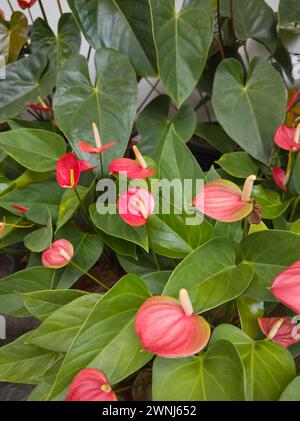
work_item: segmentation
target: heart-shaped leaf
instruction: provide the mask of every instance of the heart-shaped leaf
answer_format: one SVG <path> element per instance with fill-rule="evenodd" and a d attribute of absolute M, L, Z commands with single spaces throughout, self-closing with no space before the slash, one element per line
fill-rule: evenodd
<path fill-rule="evenodd" d="M 252 338 L 255 339 L 261 331 L 258 322 L 258 317 L 263 317 L 264 313 L 264 301 L 258 301 L 252 298 L 245 296 L 240 296 L 237 300 L 237 307 L 241 324 L 242 330 Z"/>
<path fill-rule="evenodd" d="M 225 154 L 235 151 L 237 147 L 236 143 L 230 138 L 222 128 L 222 127 L 216 124 L 210 123 L 199 123 L 196 128 L 195 134 L 201 138 L 202 138 L 216 149 Z"/>
<path fill-rule="evenodd" d="M 222 156 L 216 163 L 225 171 L 232 176 L 238 178 L 246 178 L 250 175 L 257 175 L 258 171 L 258 164 L 245 152 L 233 152 L 231 153 L 227 153 Z"/>
<path fill-rule="evenodd" d="M 282 401 L 300 401 L 300 376 L 299 376 L 294 379 L 291 382 L 286 388 L 281 395 L 279 400 Z"/>
<path fill-rule="evenodd" d="M 92 123 L 96 122 L 100 132 L 102 143 L 106 144 L 116 140 L 116 145 L 105 152 L 104 161 L 107 169 L 111 160 L 124 155 L 131 132 L 136 112 L 137 98 L 137 84 L 135 72 L 125 56 L 116 51 L 104 48 L 97 51 L 95 55 L 96 75 L 96 85 L 91 84 L 87 60 L 81 56 L 74 57 L 66 61 L 58 75 L 56 92 L 54 98 L 54 109 L 58 125 L 66 135 L 78 155 L 88 160 L 94 165 L 99 165 L 98 157 L 92 159 L 90 154 L 82 153 L 78 147 L 79 141 L 88 141 L 92 144 L 96 143 L 93 137 Z"/>
<path fill-rule="evenodd" d="M 286 102 L 286 90 L 282 79 L 277 71 L 273 68 L 271 64 L 260 58 L 255 58 L 250 63 L 247 80 L 244 83 L 244 74 L 242 64 L 234 59 L 227 59 L 220 64 L 217 70 L 214 83 L 213 95 L 212 99 L 215 112 L 220 123 L 230 137 L 252 156 L 260 161 L 268 164 L 271 158 L 273 149 L 273 138 L 276 130 L 280 124 L 284 121 Z"/>
<path fill-rule="evenodd" d="M 235 265 L 235 259 L 236 259 L 234 246 L 230 241 L 225 238 L 220 237 L 209 241 L 188 255 L 177 267 L 172 274 L 164 290 L 164 295 L 168 295 L 178 297 L 179 291 L 184 286 L 189 292 L 195 313 L 199 313 L 216 307 L 241 295 L 244 290 L 249 286 L 253 276 L 253 270 L 249 265 L 243 264 Z"/>
<path fill-rule="evenodd" d="M 160 78 L 168 93 L 177 104 L 179 108 L 192 92 L 200 78 L 205 65 L 213 34 L 213 10 L 210 0 L 184 0 L 180 11 L 176 11 L 175 0 L 149 0 L 151 11 L 154 37 L 157 50 Z"/>
<path fill-rule="evenodd" d="M 30 251 L 38 253 L 43 251 L 51 245 L 52 241 L 53 234 L 52 221 L 51 215 L 49 212 L 49 217 L 46 226 L 38 229 L 27 235 L 24 239 L 24 244 Z"/>
<path fill-rule="evenodd" d="M 218 341 L 205 353 L 201 353 L 199 357 L 195 357 L 180 359 L 172 359 L 156 358 L 153 368 L 153 399 L 160 401 L 245 401 L 244 380 L 244 371 L 241 359 L 235 347 L 229 341 Z"/>

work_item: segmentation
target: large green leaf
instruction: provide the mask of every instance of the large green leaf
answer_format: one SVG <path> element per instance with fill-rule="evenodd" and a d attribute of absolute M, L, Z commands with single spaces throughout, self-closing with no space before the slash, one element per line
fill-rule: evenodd
<path fill-rule="evenodd" d="M 28 30 L 28 21 L 25 15 L 19 11 L 15 11 L 11 16 L 10 24 L 3 21 L 0 22 L 0 54 L 4 57 L 6 57 L 6 62 L 9 63 L 13 62 L 17 60 L 20 52 L 27 40 Z"/>
<path fill-rule="evenodd" d="M 291 29 L 296 32 L 300 32 L 300 5 L 298 0 L 280 0 L 279 7 L 279 26 L 285 29 Z"/>
<path fill-rule="evenodd" d="M 296 377 L 296 378 L 291 381 L 291 382 L 286 388 L 281 395 L 279 400 L 282 401 L 300 401 L 300 377 Z"/>
<path fill-rule="evenodd" d="M 137 121 L 137 128 L 142 138 L 139 147 L 142 153 L 155 159 L 159 158 L 163 145 L 165 139 L 172 124 L 173 124 L 176 131 L 183 141 L 186 142 L 191 139 L 194 133 L 196 125 L 196 115 L 192 107 L 186 104 L 181 107 L 174 115 L 170 115 L 171 98 L 165 95 L 160 95 L 153 100 L 140 114 Z"/>
<path fill-rule="evenodd" d="M 91 0 L 87 3 L 86 0 L 68 0 L 69 5 L 80 27 L 88 41 L 96 50 L 102 47 L 115 49 L 127 55 L 139 76 L 154 76 L 156 67 L 156 53 L 152 33 L 150 8 L 147 0 Z"/>
<path fill-rule="evenodd" d="M 12 191 L 0 198 L 0 207 L 4 208 L 18 216 L 20 215 L 18 211 L 10 206 L 15 204 L 27 207 L 29 209 L 26 213 L 26 218 L 38 224 L 44 225 L 47 223 L 50 212 L 54 221 L 57 218 L 59 205 L 63 191 L 56 182 L 46 182 L 32 185 L 18 190 Z"/>
<path fill-rule="evenodd" d="M 80 206 L 79 201 L 77 195 L 73 189 L 66 189 L 62 196 L 60 205 L 59 206 L 59 210 L 57 222 L 57 231 L 61 228 L 70 220 Z M 81 199 L 84 199 L 90 189 L 86 188 L 88 187 L 78 186 L 76 190 Z"/>
<path fill-rule="evenodd" d="M 246 374 L 246 394 L 247 400 L 264 401 L 273 401 L 278 399 L 285 388 L 296 375 L 294 361 L 289 351 L 280 345 L 269 341 L 253 341 L 250 337 L 235 326 L 223 324 L 218 326 L 214 331 L 211 341 L 211 343 L 218 343 L 219 340 L 227 340 L 234 344 L 238 350 L 242 359 Z"/>
<path fill-rule="evenodd" d="M 49 247 L 50 247 L 52 242 L 53 232 L 51 215 L 49 212 L 49 217 L 46 226 L 38 229 L 34 231 L 27 235 L 24 239 L 24 244 L 30 251 L 38 253 L 43 251 Z"/>
<path fill-rule="evenodd" d="M 108 214 L 110 213 L 102 214 L 98 213 L 96 205 L 92 204 L 90 207 L 90 213 L 92 220 L 96 227 L 103 231 L 107 234 L 133 243 L 143 247 L 147 252 L 148 248 L 148 236 L 146 228 L 143 226 L 139 227 L 135 227 L 128 224 L 117 214 Z"/>
<path fill-rule="evenodd" d="M 53 280 L 54 274 L 52 269 L 41 267 L 36 267 L 28 269 L 22 270 L 4 278 L 0 279 L 0 310 L 1 312 L 15 316 L 28 316 L 29 314 L 24 305 L 21 294 L 46 289 L 48 290 L 53 288 Z"/>
<path fill-rule="evenodd" d="M 244 80 L 244 74 L 242 64 L 234 59 L 227 59 L 220 64 L 217 70 L 214 83 L 213 97 L 212 99 L 215 112 L 220 123 L 230 137 L 234 140 L 247 152 L 252 156 L 260 161 L 268 164 L 271 158 L 274 144 L 273 139 L 274 134 L 279 125 L 283 122 L 285 116 L 286 96 L 286 90 L 283 81 L 277 71 L 273 68 L 271 64 L 260 58 L 256 58 L 251 61 L 246 82 Z"/>
<path fill-rule="evenodd" d="M 234 177 L 241 178 L 246 178 L 250 175 L 257 175 L 258 171 L 258 164 L 245 152 L 230 152 L 232 153 L 227 153 L 222 156 L 216 163 L 225 171 L 229 174 Z"/>
<path fill-rule="evenodd" d="M 153 399 L 161 401 L 245 401 L 244 380 L 244 371 L 241 359 L 236 349 L 230 342 L 224 341 L 217 341 L 206 353 L 202 353 L 199 357 L 193 357 L 182 359 L 172 359 L 156 358 L 153 368 Z"/>
<path fill-rule="evenodd" d="M 66 147 L 64 139 L 57 134 L 47 131 L 35 129 L 19 129 L 1 133 L 0 134 L 0 148 L 26 168 L 38 172 L 47 172 L 55 169 L 59 158 L 66 152 Z"/>
<path fill-rule="evenodd" d="M 82 296 L 86 294 L 84 291 L 75 290 L 71 289 L 72 290 L 46 290 L 27 293 L 22 293 L 22 298 L 25 306 L 29 313 L 35 317 L 40 320 L 44 320 L 53 313 L 61 307 Z"/>
<path fill-rule="evenodd" d="M 42 373 L 54 362 L 57 357 L 57 354 L 51 351 L 43 349 L 31 344 L 25 344 L 26 341 L 31 333 L 29 333 L 22 336 L 13 342 L 1 348 L 0 349 L 0 381 L 7 382 L 17 383 L 34 384 L 38 383 L 37 377 Z"/>
<path fill-rule="evenodd" d="M 202 312 L 216 307 L 239 296 L 249 285 L 253 275 L 253 271 L 249 265 L 243 264 L 236 265 L 235 260 L 236 259 L 234 246 L 228 239 L 220 237 L 209 241 L 194 251 L 183 260 L 177 267 L 172 274 L 164 290 L 164 295 L 170 295 L 178 298 L 180 289 L 184 286 L 188 291 L 196 313 Z"/>
<path fill-rule="evenodd" d="M 256 203 L 262 206 L 262 219 L 274 219 L 278 217 L 286 210 L 289 205 L 288 201 L 282 203 L 280 196 L 276 191 L 264 189 L 261 185 L 255 185 L 252 192 L 252 197 L 254 198 Z"/>
<path fill-rule="evenodd" d="M 60 308 L 50 315 L 30 336 L 25 343 L 30 343 L 45 349 L 57 352 L 67 352 L 72 342 L 82 325 L 85 321 L 92 309 L 99 299 L 99 295 L 95 294 L 87 294 L 74 300 Z"/>
<path fill-rule="evenodd" d="M 0 89 L 1 93 L 0 102 L 0 122 L 2 122 L 9 118 L 14 118 L 25 108 L 28 103 L 37 101 L 38 96 L 47 95 L 50 91 L 49 85 L 47 83 L 43 78 L 47 65 L 47 57 L 40 53 L 38 54 L 32 54 L 25 58 L 17 61 L 6 66 L 6 75 L 5 79 L 0 79 Z"/>
<path fill-rule="evenodd" d="M 269 288 L 276 275 L 282 271 L 288 266 L 299 260 L 300 235 L 288 231 L 267 230 L 255 233 L 246 237 L 243 241 L 241 246 L 241 250 L 243 261 L 250 265 L 254 270 L 254 277 L 250 287 L 246 290 L 246 295 L 259 300 L 270 301 L 276 301 L 272 293 Z"/>
<path fill-rule="evenodd" d="M 58 74 L 57 86 L 54 101 L 55 117 L 60 128 L 66 135 L 79 156 L 89 160 L 95 165 L 99 165 L 98 156 L 92 159 L 90 154 L 82 153 L 78 147 L 78 143 L 83 140 L 94 143 L 92 123 L 96 122 L 100 132 L 102 143 L 104 144 L 116 141 L 116 145 L 105 152 L 104 157 L 106 168 L 112 159 L 122 156 L 125 152 L 131 133 L 136 111 L 137 99 L 137 85 L 136 76 L 133 69 L 125 56 L 116 51 L 104 48 L 97 51 L 95 55 L 96 75 L 96 85 L 91 84 L 87 60 L 80 55 L 67 60 Z"/>
<path fill-rule="evenodd" d="M 201 138 L 202 138 L 216 149 L 225 154 L 235 151 L 237 147 L 236 143 L 230 138 L 222 128 L 222 127 L 216 124 L 212 123 L 198 123 L 195 134 Z"/>
<path fill-rule="evenodd" d="M 236 301 L 242 330 L 252 338 L 255 339 L 261 331 L 258 322 L 258 318 L 263 317 L 264 313 L 264 301 L 258 301 L 250 297 L 244 296 L 240 296 Z"/>
<path fill-rule="evenodd" d="M 147 363 L 153 357 L 147 352 L 140 352 L 141 344 L 134 330 L 133 322 L 137 310 L 150 294 L 142 281 L 136 275 L 127 275 L 120 280 L 94 307 L 73 342 L 67 354 L 48 398 L 52 399 L 65 390 L 79 371 L 86 367 L 94 367 L 104 372 L 112 385 L 127 377 Z"/>
<path fill-rule="evenodd" d="M 56 233 L 55 239 L 66 239 L 71 242 L 74 248 L 74 256 L 72 260 L 76 264 L 80 266 L 84 271 L 88 271 L 92 267 L 93 267 L 100 257 L 103 250 L 103 241 L 97 234 L 84 233 L 70 225 L 66 225 Z M 55 289 L 64 289 L 69 288 L 84 274 L 70 263 L 69 265 L 59 270 L 56 270 L 55 277 Z"/>
<path fill-rule="evenodd" d="M 277 34 L 276 29 L 277 21 L 274 13 L 271 7 L 263 0 L 235 0 L 233 3 L 234 28 L 237 38 L 242 41 L 246 41 L 247 39 L 252 38 L 263 44 L 273 53 L 275 52 L 277 45 Z"/>
<path fill-rule="evenodd" d="M 177 104 L 179 108 L 185 100 L 189 97 L 200 78 L 205 65 L 213 34 L 213 10 L 210 0 L 184 0 L 180 11 L 176 11 L 175 0 L 149 0 L 151 9 L 153 29 L 158 61 L 160 77 L 168 93 Z"/>

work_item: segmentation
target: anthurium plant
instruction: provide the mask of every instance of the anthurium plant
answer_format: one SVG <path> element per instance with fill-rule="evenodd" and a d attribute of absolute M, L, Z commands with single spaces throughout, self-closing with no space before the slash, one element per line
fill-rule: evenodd
<path fill-rule="evenodd" d="M 28 22 L 22 10 L 15 11 L 9 19 L 0 13 L 1 54 L 5 59 L 5 76 L 0 81 L 0 254 L 13 263 L 13 268 L 1 267 L 0 313 L 19 318 L 34 316 L 37 328 L 0 348 L 0 381 L 34 385 L 28 400 L 67 401 L 168 400 L 191 401 L 218 400 L 300 400 L 300 334 L 299 327 L 300 301 L 300 93 L 289 88 L 293 83 L 292 63 L 282 37 L 284 31 L 293 36 L 300 26 L 300 1 L 281 0 L 277 14 L 264 0 L 185 0 L 179 4 L 173 0 L 67 0 L 72 13 L 62 13 L 54 33 L 45 16 Z M 138 87 L 152 83 L 156 91 L 159 82 L 165 93 L 147 99 L 138 106 Z M 90 45 L 88 57 L 79 54 L 82 35 Z M 18 1 L 24 11 L 47 1 Z M 253 45 L 260 44 L 261 57 L 253 54 Z"/>

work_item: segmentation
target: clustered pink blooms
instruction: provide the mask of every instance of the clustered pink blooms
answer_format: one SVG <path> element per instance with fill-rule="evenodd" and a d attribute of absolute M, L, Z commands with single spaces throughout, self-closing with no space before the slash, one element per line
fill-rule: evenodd
<path fill-rule="evenodd" d="M 66 401 L 116 401 L 118 400 L 116 395 L 113 391 L 104 373 L 94 368 L 87 368 L 80 371 L 77 375 L 72 382 L 70 386 L 66 397 Z"/>
<path fill-rule="evenodd" d="M 216 220 L 223 222 L 234 222 L 242 219 L 251 214 L 254 209 L 254 202 L 251 198 L 251 193 L 256 176 L 252 175 L 245 180 L 243 191 L 237 185 L 230 181 L 222 179 L 218 179 L 207 183 L 193 201 L 193 205 L 202 213 Z"/>
<path fill-rule="evenodd" d="M 37 1 L 38 0 L 18 0 L 18 5 L 23 9 L 28 9 L 32 7 Z"/>
<path fill-rule="evenodd" d="M 285 347 L 288 347 L 300 341 L 300 336 L 297 331 L 297 325 L 293 319 L 293 317 L 289 317 L 278 317 L 262 318 L 258 318 L 258 322 L 261 329 L 268 339 Z"/>
<path fill-rule="evenodd" d="M 43 252 L 42 257 L 42 262 L 43 266 L 50 268 L 58 269 L 63 267 L 69 264 L 69 263 L 73 257 L 74 253 L 74 249 L 72 244 L 68 240 L 63 239 L 53 242 L 51 246 Z"/>
<path fill-rule="evenodd" d="M 186 289 L 182 289 L 179 294 L 179 300 L 166 296 L 155 296 L 148 299 L 144 303 L 140 308 L 135 319 L 135 329 L 144 349 L 159 356 L 170 358 L 179 358 L 191 356 L 201 351 L 207 344 L 209 340 L 211 331 L 209 323 L 202 317 L 193 313 L 193 307 Z"/>

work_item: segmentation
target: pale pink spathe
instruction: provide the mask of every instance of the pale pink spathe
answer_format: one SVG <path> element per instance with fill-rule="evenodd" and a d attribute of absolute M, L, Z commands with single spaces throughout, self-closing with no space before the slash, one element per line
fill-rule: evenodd
<path fill-rule="evenodd" d="M 293 319 L 293 317 L 271 317 L 269 318 L 258 318 L 258 322 L 261 329 L 264 334 L 268 336 L 274 327 L 274 325 L 276 329 L 276 323 L 279 323 L 279 326 L 274 333 L 270 339 L 271 340 L 285 347 L 289 347 L 289 346 L 294 344 L 300 342 L 300 336 L 297 327 L 297 323 Z"/>
<path fill-rule="evenodd" d="M 300 314 L 300 260 L 292 265 L 276 276 L 271 288 L 272 291 L 277 300 L 298 314 Z"/>
<path fill-rule="evenodd" d="M 148 190 L 140 188 L 134 188 L 128 190 L 120 196 L 117 203 L 120 216 L 124 221 L 130 225 L 135 226 L 140 226 L 144 225 L 147 221 L 148 217 L 154 212 L 155 207 L 155 203 L 154 199 L 152 195 Z"/>

